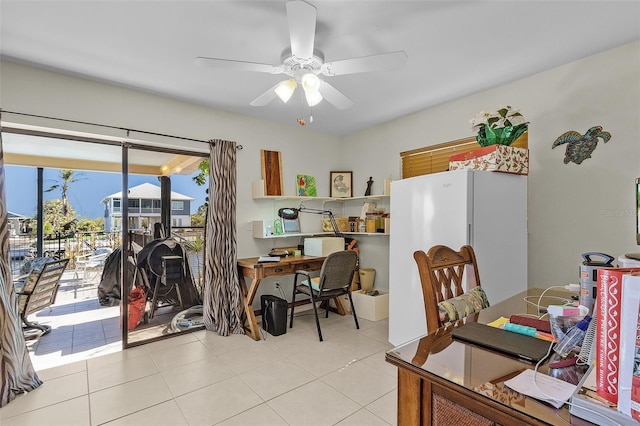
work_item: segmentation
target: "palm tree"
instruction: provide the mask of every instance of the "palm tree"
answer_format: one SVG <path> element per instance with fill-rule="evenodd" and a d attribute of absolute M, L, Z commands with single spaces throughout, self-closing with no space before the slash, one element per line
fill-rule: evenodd
<path fill-rule="evenodd" d="M 75 174 L 76 172 L 72 170 L 68 169 L 64 169 L 59 172 L 60 182 L 52 186 L 44 192 L 50 192 L 59 189 L 61 190 L 62 210 L 63 217 L 67 218 L 71 209 L 71 207 L 68 198 L 68 193 L 70 184 L 83 180 L 80 177 L 81 174 Z"/>

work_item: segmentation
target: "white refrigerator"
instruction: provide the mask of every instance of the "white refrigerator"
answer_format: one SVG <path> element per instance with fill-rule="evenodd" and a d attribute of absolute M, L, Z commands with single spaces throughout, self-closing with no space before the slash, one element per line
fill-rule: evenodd
<path fill-rule="evenodd" d="M 467 243 L 475 249 L 481 285 L 486 292 L 490 303 L 494 304 L 527 289 L 527 176 L 502 173 L 470 170 L 457 170 L 415 177 L 391 182 L 390 215 L 391 219 L 389 261 L 389 342 L 396 346 L 426 334 L 426 320 L 421 286 L 417 266 L 412 254 L 418 250 L 426 251 L 434 245 L 445 245 L 457 250 Z"/>

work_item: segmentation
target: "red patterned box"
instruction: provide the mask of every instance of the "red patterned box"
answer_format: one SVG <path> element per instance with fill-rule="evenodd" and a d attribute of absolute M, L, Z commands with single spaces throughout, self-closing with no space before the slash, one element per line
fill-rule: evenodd
<path fill-rule="evenodd" d="M 502 145 L 491 145 L 482 148 L 455 155 L 449 156 L 449 170 L 468 169 L 503 172 L 517 174 L 527 175 L 529 168 L 529 149 Z"/>
<path fill-rule="evenodd" d="M 605 399 L 613 403 L 617 403 L 618 399 L 619 373 L 621 318 L 621 309 L 623 294 L 623 276 L 629 274 L 640 275 L 640 268 L 604 268 L 598 270 L 598 278 L 596 300 L 597 317 L 596 330 L 596 381 L 597 393 Z"/>

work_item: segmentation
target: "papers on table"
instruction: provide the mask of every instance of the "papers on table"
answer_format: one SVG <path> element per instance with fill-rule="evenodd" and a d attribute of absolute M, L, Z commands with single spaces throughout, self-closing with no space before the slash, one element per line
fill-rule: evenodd
<path fill-rule="evenodd" d="M 258 259 L 259 264 L 260 263 L 267 262 L 278 262 L 280 261 L 280 257 L 274 256 L 260 256 Z"/>
<path fill-rule="evenodd" d="M 514 390 L 529 396 L 546 402 L 552 405 L 556 408 L 560 408 L 571 397 L 577 386 L 556 378 L 539 373 L 535 373 L 533 370 L 527 369 L 517 376 L 509 380 L 505 381 L 505 384 Z"/>

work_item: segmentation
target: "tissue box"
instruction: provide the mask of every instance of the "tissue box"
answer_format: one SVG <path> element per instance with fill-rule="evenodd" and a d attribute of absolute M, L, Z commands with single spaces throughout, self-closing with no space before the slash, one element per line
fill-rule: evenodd
<path fill-rule="evenodd" d="M 320 237 L 318 238 L 306 238 L 304 242 L 304 255 L 309 256 L 318 256 L 325 257 L 332 253 L 345 250 L 345 240 L 341 237 Z"/>
<path fill-rule="evenodd" d="M 453 155 L 449 157 L 449 170 L 468 169 L 503 172 L 517 174 L 527 175 L 529 167 L 529 153 L 528 149 L 502 145 L 493 145 L 459 154 Z"/>

